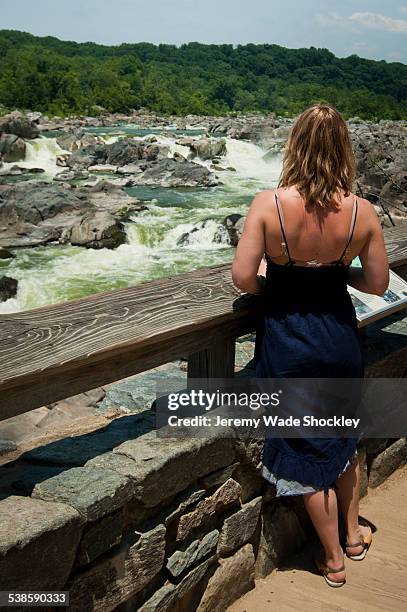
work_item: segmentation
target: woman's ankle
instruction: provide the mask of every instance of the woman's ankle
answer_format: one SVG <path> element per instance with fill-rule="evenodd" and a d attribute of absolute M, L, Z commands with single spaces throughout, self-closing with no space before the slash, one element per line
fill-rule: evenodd
<path fill-rule="evenodd" d="M 344 556 L 343 552 L 341 548 L 340 548 L 336 551 L 325 551 L 325 562 L 328 567 L 332 567 L 333 569 L 337 569 L 343 565 L 344 560 Z"/>
<path fill-rule="evenodd" d="M 361 534 L 360 527 L 358 523 L 354 524 L 348 524 L 346 528 L 346 542 L 349 543 L 355 543 L 359 541 L 361 536 Z"/>
<path fill-rule="evenodd" d="M 362 525 L 359 524 L 356 529 L 348 530 L 347 529 L 346 542 L 348 544 L 356 544 L 357 542 L 361 542 L 361 541 L 369 532 L 370 531 L 370 527 Z M 361 543 L 361 547 L 363 544 Z"/>

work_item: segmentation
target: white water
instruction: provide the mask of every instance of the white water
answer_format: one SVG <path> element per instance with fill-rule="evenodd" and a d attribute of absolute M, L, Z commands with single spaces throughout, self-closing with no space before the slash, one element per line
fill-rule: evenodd
<path fill-rule="evenodd" d="M 265 151 L 251 142 L 227 138 L 227 154 L 222 160 L 222 165 L 227 166 L 231 166 L 235 168 L 239 177 L 250 179 L 262 183 L 266 186 L 274 185 L 278 180 L 281 170 L 281 156 L 277 156 L 268 162 L 264 160 Z"/>
<path fill-rule="evenodd" d="M 41 137 L 36 139 L 26 141 L 26 155 L 24 160 L 15 162 L 5 163 L 3 165 L 3 169 L 10 169 L 11 167 L 16 165 L 25 168 L 41 168 L 45 170 L 45 172 L 42 176 L 49 179 L 51 178 L 64 169 L 56 165 L 56 160 L 57 156 L 66 153 L 57 143 L 55 138 L 49 138 Z"/>
<path fill-rule="evenodd" d="M 227 154 L 220 162 L 222 167 L 233 166 L 237 171 L 219 171 L 218 175 L 224 185 L 209 189 L 157 189 L 146 191 L 140 188 L 133 195 L 146 200 L 148 210 L 135 214 L 126 224 L 127 242 L 113 250 L 108 249 L 94 250 L 55 244 L 35 248 L 16 250 L 17 257 L 9 262 L 0 259 L 0 276 L 5 274 L 19 280 L 17 297 L 0 304 L 0 313 L 14 312 L 125 286 L 135 285 L 149 279 L 171 275 L 232 260 L 234 250 L 229 244 L 229 237 L 221 222 L 226 215 L 233 213 L 245 214 L 252 198 L 258 190 L 274 186 L 278 180 L 282 160 L 278 157 L 268 162 L 263 161 L 264 151 L 253 144 L 227 138 Z M 63 152 L 54 139 L 42 138 L 28 143 L 26 160 L 17 165 L 44 168 L 49 179 L 62 169 L 56 166 L 55 157 Z M 187 157 L 190 148 L 175 144 L 176 137 L 160 135 L 156 139 L 170 147 L 170 157 L 176 151 Z M 117 132 L 111 136 L 107 134 L 102 136 L 111 142 L 118 138 Z M 180 239 L 187 233 L 189 239 L 180 243 Z M 209 167 L 212 161 L 199 162 Z"/>

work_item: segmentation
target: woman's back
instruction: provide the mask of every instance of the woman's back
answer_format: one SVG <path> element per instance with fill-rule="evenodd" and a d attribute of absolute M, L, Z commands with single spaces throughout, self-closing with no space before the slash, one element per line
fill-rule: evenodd
<path fill-rule="evenodd" d="M 282 265 L 291 261 L 296 265 L 311 266 L 329 265 L 340 261 L 346 264 L 350 263 L 360 252 L 367 239 L 368 229 L 366 222 L 366 200 L 357 197 L 353 194 L 338 196 L 336 204 L 324 209 L 309 207 L 295 188 L 264 191 L 264 206 L 270 211 L 265 216 L 265 252 L 270 260 Z"/>

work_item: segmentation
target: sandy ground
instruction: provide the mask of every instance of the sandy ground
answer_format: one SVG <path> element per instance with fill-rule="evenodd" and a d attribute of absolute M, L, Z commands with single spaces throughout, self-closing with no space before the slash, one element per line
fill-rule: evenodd
<path fill-rule="evenodd" d="M 365 560 L 359 563 L 346 559 L 347 582 L 343 587 L 335 589 L 327 586 L 322 576 L 317 575 L 313 569 L 311 556 L 309 550 L 290 561 L 287 567 L 274 572 L 266 578 L 256 581 L 256 587 L 231 606 L 227 612 L 270 612 L 277 609 L 278 612 L 307 611 L 364 612 L 376 611 L 385 612 L 407 611 L 407 466 L 395 472 L 385 483 L 375 490 L 370 489 L 368 495 L 361 502 L 361 516 L 369 520 L 377 529 L 373 537 L 373 543 Z"/>

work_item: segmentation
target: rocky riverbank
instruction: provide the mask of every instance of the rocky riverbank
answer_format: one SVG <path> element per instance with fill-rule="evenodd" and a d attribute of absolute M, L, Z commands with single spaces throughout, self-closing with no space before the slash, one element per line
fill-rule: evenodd
<path fill-rule="evenodd" d="M 190 115 L 183 117 L 174 116 L 164 117 L 141 109 L 129 115 L 108 114 L 97 117 L 85 117 L 50 120 L 39 113 L 22 114 L 17 111 L 0 119 L 0 152 L 4 162 L 24 160 L 27 139 L 37 138 L 41 133 L 58 132 L 57 144 L 66 152 L 56 160 L 62 171 L 54 178 L 61 182 L 84 180 L 101 172 L 108 172 L 118 176 L 112 181 L 119 187 L 138 185 L 157 185 L 165 187 L 207 187 L 219 185 L 222 179 L 214 173 L 222 171 L 222 157 L 226 152 L 225 137 L 249 141 L 264 149 L 265 158 L 282 151 L 293 120 L 272 115 L 244 115 L 237 117 L 213 117 Z M 386 225 L 407 217 L 407 121 L 382 121 L 376 124 L 355 118 L 348 121 L 358 164 L 358 173 L 354 189 L 378 206 Z M 187 156 L 177 153 L 171 154 L 168 147 L 160 143 L 155 135 L 122 138 L 112 144 L 106 144 L 103 139 L 85 131 L 90 128 L 119 126 L 125 124 L 134 124 L 143 129 L 172 127 L 180 130 L 201 129 L 199 136 L 179 138 L 176 143 L 189 149 Z M 27 171 L 17 166 L 0 170 L 2 184 L 7 183 L 7 178 Z M 213 162 L 209 168 L 198 163 L 206 160 Z M 43 168 L 29 168 L 30 173 L 42 172 Z"/>
<path fill-rule="evenodd" d="M 230 142 L 254 143 L 265 162 L 281 155 L 293 120 L 272 115 L 244 115 L 236 117 L 178 116 L 164 117 L 141 109 L 129 115 L 108 115 L 50 120 L 39 113 L 23 113 L 16 111 L 0 118 L 0 257 L 12 259 L 17 248 L 59 243 L 94 249 L 114 249 L 126 242 L 125 220 L 146 209 L 146 205 L 127 193 L 130 187 L 147 187 L 174 190 L 205 189 L 222 186 L 226 175 L 230 175 L 236 168 L 226 161 Z M 375 204 L 384 226 L 396 225 L 407 220 L 407 123 L 386 121 L 375 124 L 355 118 L 348 122 L 358 163 L 354 191 Z M 236 245 L 244 223 L 244 213 L 229 213 L 213 233 L 212 242 Z M 54 168 L 51 176 L 39 158 L 38 165 L 25 163 L 35 143 L 43 143 L 51 135 L 54 139 L 56 150 L 52 161 Z M 178 243 L 181 247 L 193 244 L 197 233 L 205 232 L 211 218 L 197 222 L 179 237 Z M 0 285 L 0 299 L 6 300 L 18 290 L 15 279 L 4 276 Z M 97 130 L 117 127 L 117 136 L 106 138 Z M 122 131 L 123 126 L 136 126 L 140 134 L 136 136 Z"/>

